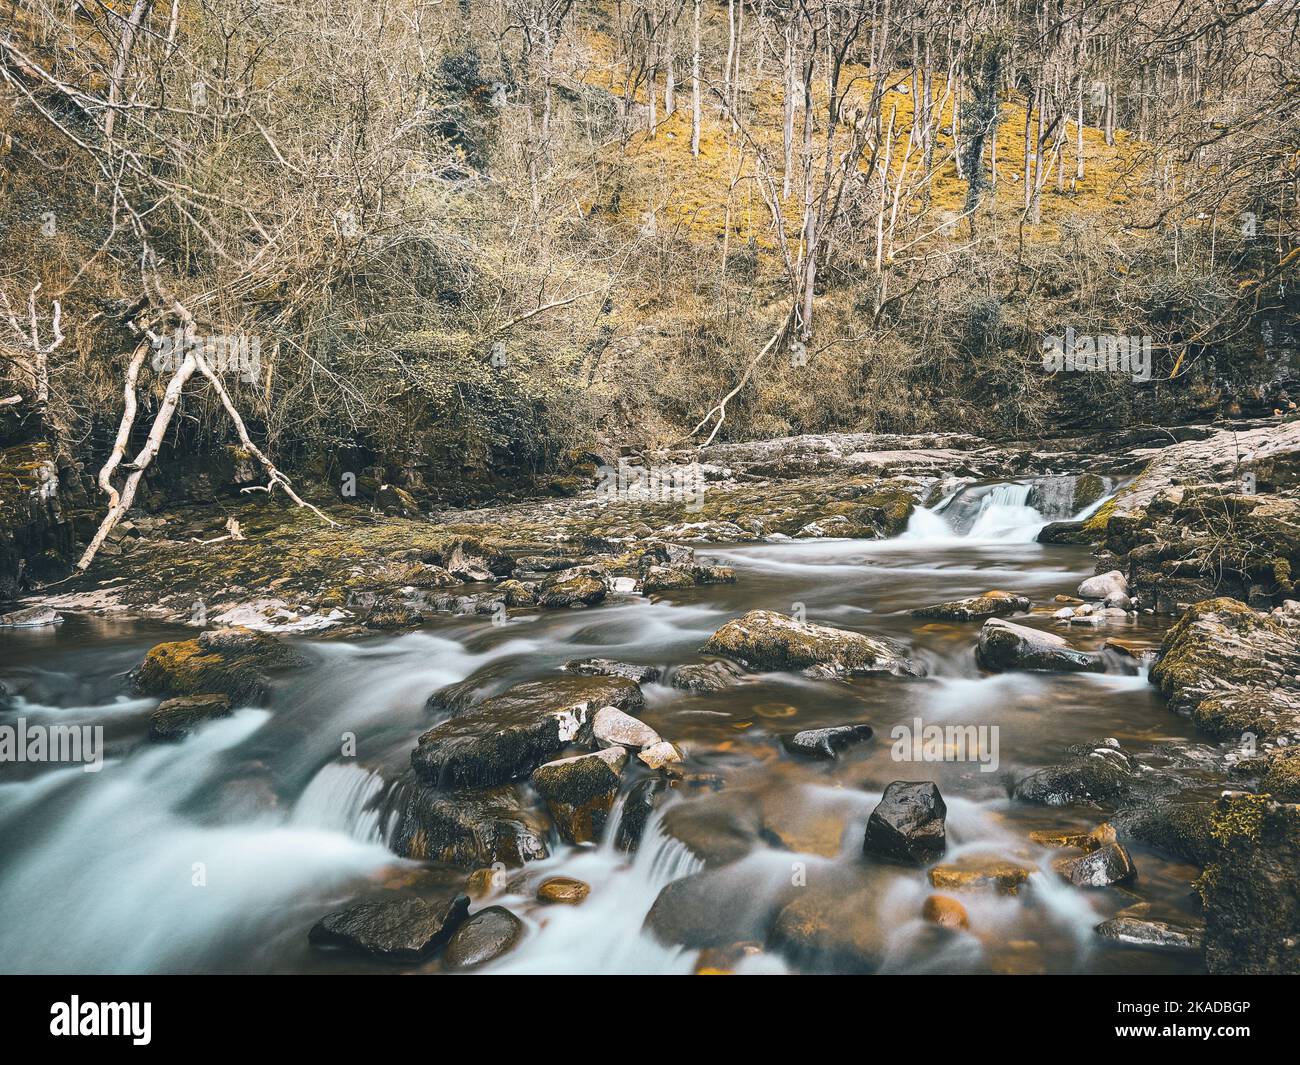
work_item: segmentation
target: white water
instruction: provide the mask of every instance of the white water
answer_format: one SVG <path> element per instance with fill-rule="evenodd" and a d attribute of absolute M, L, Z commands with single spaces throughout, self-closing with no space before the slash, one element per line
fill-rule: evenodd
<path fill-rule="evenodd" d="M 912 547 L 932 547 L 1033 542 L 1047 522 L 1069 518 L 1082 521 L 1101 507 L 1112 496 L 1106 495 L 1075 514 L 1071 510 L 1076 477 L 1059 477 L 1035 481 L 1003 483 L 965 488 L 949 494 L 932 508 L 919 507 L 914 511 L 906 531 L 894 542 L 905 543 Z M 1029 504 L 1032 496 L 1044 509 Z"/>

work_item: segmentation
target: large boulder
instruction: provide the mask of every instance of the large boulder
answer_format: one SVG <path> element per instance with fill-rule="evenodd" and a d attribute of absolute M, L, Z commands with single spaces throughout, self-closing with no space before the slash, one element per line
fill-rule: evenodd
<path fill-rule="evenodd" d="M 448 941 L 468 913 L 469 897 L 459 894 L 438 900 L 410 897 L 365 903 L 326 915 L 311 928 L 308 939 L 315 946 L 343 948 L 393 963 L 416 963 L 431 954 Z"/>
<path fill-rule="evenodd" d="M 644 701 L 638 684 L 620 677 L 593 677 L 575 676 L 522 683 L 485 700 L 451 720 L 439 724 L 422 735 L 411 757 L 412 767 L 425 782 L 438 787 L 474 788 L 500 784 L 527 776 L 540 765 L 555 758 L 587 728 L 597 709 L 609 705 L 625 711 L 639 711 Z"/>
<path fill-rule="evenodd" d="M 1078 587 L 1078 595 L 1084 599 L 1105 600 L 1116 595 L 1128 595 L 1128 583 L 1123 573 L 1117 569 L 1085 579 Z"/>
<path fill-rule="evenodd" d="M 886 787 L 881 800 L 868 819 L 863 848 L 864 854 L 908 865 L 923 865 L 941 856 L 946 848 L 946 806 L 936 785 L 931 782 L 894 781 Z"/>
<path fill-rule="evenodd" d="M 812 676 L 831 676 L 880 672 L 914 676 L 922 675 L 923 670 L 907 658 L 901 648 L 885 639 L 800 621 L 772 611 L 755 610 L 729 622 L 714 633 L 700 651 L 732 659 L 753 670 L 800 671 Z"/>
<path fill-rule="evenodd" d="M 989 671 L 1024 670 L 1067 672 L 1104 672 L 1106 668 L 1103 654 L 1074 649 L 1065 639 L 1056 634 L 990 617 L 982 626 L 976 650 L 976 660 L 981 667 Z"/>
<path fill-rule="evenodd" d="M 198 725 L 209 720 L 229 716 L 231 712 L 231 699 L 223 694 L 207 694 L 203 695 L 177 697 L 163 701 L 149 718 L 148 740 L 155 742 L 165 742 L 183 739 Z"/>
<path fill-rule="evenodd" d="M 913 610 L 914 617 L 956 621 L 983 620 L 992 617 L 1003 617 L 1016 613 L 1028 611 L 1032 603 L 1028 597 L 1001 591 L 990 591 L 978 596 L 974 596 Z"/>
<path fill-rule="evenodd" d="M 1112 740 L 1074 746 L 1067 761 L 1031 772 L 1016 783 L 1013 790 L 1013 798 L 1045 806 L 1097 805 L 1129 796 L 1135 781 L 1134 766 L 1131 757 Z"/>
<path fill-rule="evenodd" d="M 520 919 L 507 909 L 499 906 L 491 906 L 479 911 L 460 925 L 447 944 L 442 957 L 443 967 L 450 970 L 466 970 L 481 967 L 509 952 L 523 935 L 524 927 Z"/>
<path fill-rule="evenodd" d="M 539 767 L 532 775 L 532 783 L 547 805 L 556 828 L 564 841 L 571 844 L 598 841 L 609 813 L 618 795 L 622 771 L 627 759 L 627 751 L 620 746 L 604 750 L 549 762 Z"/>
<path fill-rule="evenodd" d="M 396 854 L 413 859 L 439 861 L 466 866 L 503 865 L 516 866 L 549 856 L 546 841 L 549 827 L 544 817 L 532 811 L 513 785 L 469 791 L 441 791 L 408 779 L 398 793 L 401 797 L 391 845 Z"/>
<path fill-rule="evenodd" d="M 158 644 L 149 651 L 134 677 L 135 687 L 143 694 L 190 696 L 216 693 L 228 695 L 235 703 L 264 699 L 269 692 L 273 676 L 281 670 L 304 665 L 306 661 L 299 653 L 269 634 L 241 628 L 224 628 L 205 631 L 195 639 Z"/>
<path fill-rule="evenodd" d="M 1260 795 L 1223 796 L 1216 803 L 1209 827 L 1220 851 L 1195 884 L 1204 905 L 1206 965 L 1211 973 L 1279 974 L 1300 975 L 1300 816 L 1300 805 L 1279 803 Z"/>

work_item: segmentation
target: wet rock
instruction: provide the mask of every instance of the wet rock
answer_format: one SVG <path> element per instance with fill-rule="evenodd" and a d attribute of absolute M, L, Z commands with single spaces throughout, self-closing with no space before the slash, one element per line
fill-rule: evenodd
<path fill-rule="evenodd" d="M 38 605 L 2 614 L 0 614 L 0 628 L 37 628 L 50 627 L 61 623 L 65 619 L 52 608 Z"/>
<path fill-rule="evenodd" d="M 636 683 L 619 677 L 560 677 L 516 685 L 501 694 L 487 699 L 455 718 L 424 732 L 411 756 L 412 767 L 426 783 L 441 787 L 485 787 L 524 777 L 544 763 L 551 760 L 577 738 L 597 709 L 609 704 L 625 711 L 639 711 L 644 701 Z"/>
<path fill-rule="evenodd" d="M 224 628 L 205 631 L 196 639 L 158 644 L 149 651 L 134 677 L 135 686 L 142 694 L 181 695 L 226 694 L 235 704 L 264 699 L 269 692 L 273 674 L 285 669 L 305 665 L 306 659 L 270 634 L 239 628 Z"/>
<path fill-rule="evenodd" d="M 649 725 L 611 706 L 597 711 L 592 721 L 592 735 L 597 745 L 602 748 L 622 747 L 638 751 L 661 742 L 661 738 Z"/>
<path fill-rule="evenodd" d="M 955 863 L 936 866 L 929 871 L 929 879 L 932 886 L 939 890 L 973 892 L 988 892 L 1006 896 L 1016 896 L 1033 871 L 1033 867 L 998 858 L 977 856 L 963 858 Z"/>
<path fill-rule="evenodd" d="M 467 866 L 501 864 L 512 867 L 549 856 L 546 841 L 548 826 L 544 818 L 530 810 L 515 787 L 509 786 L 471 791 L 442 791 L 408 781 L 391 845 L 396 854 L 414 859 L 440 861 Z"/>
<path fill-rule="evenodd" d="M 809 969 L 869 973 L 878 969 L 885 955 L 885 935 L 876 918 L 877 894 L 874 890 L 844 893 L 810 887 L 802 890 L 798 896 L 779 912 L 770 937 L 771 946 L 785 954 L 793 963 Z"/>
<path fill-rule="evenodd" d="M 1296 872 L 1300 867 L 1300 805 L 1279 803 L 1260 795 L 1233 795 L 1220 798 L 1214 805 L 1210 824 L 1211 836 L 1220 848 L 1195 885 L 1204 905 L 1206 963 L 1210 973 L 1300 974 L 1300 883 Z"/>
<path fill-rule="evenodd" d="M 1028 597 L 1000 591 L 991 591 L 980 595 L 913 610 L 914 617 L 956 621 L 983 620 L 992 617 L 1004 617 L 1014 613 L 1029 611 L 1032 602 Z"/>
<path fill-rule="evenodd" d="M 1218 856 L 1218 847 L 1211 834 L 1213 803 L 1205 801 L 1179 801 L 1137 804 L 1118 811 L 1114 818 L 1117 830 L 1122 838 L 1143 843 L 1166 855 L 1204 866 Z"/>
<path fill-rule="evenodd" d="M 607 591 L 605 583 L 596 577 L 585 575 L 579 575 L 560 579 L 548 579 L 539 586 L 536 599 L 538 606 L 549 609 L 566 608 L 595 605 L 605 598 Z"/>
<path fill-rule="evenodd" d="M 1039 532 L 1036 538 L 1037 542 L 1051 544 L 1086 544 L 1091 542 L 1092 536 L 1085 528 L 1085 523 L 1081 521 L 1053 521 L 1044 526 Z"/>
<path fill-rule="evenodd" d="M 936 785 L 930 782 L 895 781 L 887 786 L 880 802 L 868 819 L 863 848 L 863 854 L 909 865 L 923 865 L 941 856 L 946 848 L 946 806 Z"/>
<path fill-rule="evenodd" d="M 640 684 L 650 683 L 658 680 L 662 672 L 659 667 L 634 664 L 599 658 L 572 660 L 565 663 L 563 668 L 566 672 L 591 676 L 609 676 L 626 678 Z"/>
<path fill-rule="evenodd" d="M 654 811 L 667 793 L 667 783 L 661 777 L 646 777 L 633 784 L 624 801 L 614 840 L 615 847 L 622 852 L 633 852 L 639 847 L 646 825 Z"/>
<path fill-rule="evenodd" d="M 651 769 L 659 770 L 671 764 L 680 763 L 683 759 L 681 751 L 672 743 L 663 740 L 645 748 L 637 754 L 637 758 Z"/>
<path fill-rule="evenodd" d="M 520 608 L 533 606 L 537 604 L 536 594 L 533 587 L 514 579 L 501 582 L 496 588 L 496 592 L 502 596 L 505 603 L 508 607 Z"/>
<path fill-rule="evenodd" d="M 521 556 L 515 560 L 515 573 L 531 573 L 554 572 L 572 568 L 576 561 L 570 557 L 555 555 L 547 556 Z"/>
<path fill-rule="evenodd" d="M 1121 843 L 1111 843 L 1078 857 L 1060 859 L 1053 863 L 1054 869 L 1064 878 L 1077 887 L 1102 887 L 1127 883 L 1136 878 L 1137 872 L 1131 857 Z"/>
<path fill-rule="evenodd" d="M 719 947 L 706 948 L 700 952 L 693 971 L 695 975 L 732 975 L 746 960 L 760 956 L 763 952 L 761 944 L 754 942 L 742 942 Z"/>
<path fill-rule="evenodd" d="M 672 687 L 684 690 L 698 692 L 715 692 L 724 690 L 733 686 L 744 676 L 744 671 L 732 663 L 723 661 L 712 662 L 680 666 L 672 674 L 671 683 Z"/>
<path fill-rule="evenodd" d="M 1116 917 L 1096 925 L 1095 931 L 1103 938 L 1121 944 L 1151 948 L 1174 949 L 1198 951 L 1202 949 L 1203 933 L 1199 929 L 1182 927 L 1163 921 L 1121 916 Z"/>
<path fill-rule="evenodd" d="M 231 712 L 231 699 L 222 693 L 171 698 L 162 702 L 149 718 L 148 739 L 154 742 L 163 742 L 184 739 L 197 726 L 206 721 L 228 716 Z"/>
<path fill-rule="evenodd" d="M 1128 595 L 1128 580 L 1120 570 L 1113 570 L 1108 572 L 1085 579 L 1078 587 L 1078 595 L 1085 599 L 1098 600 L 1104 600 L 1113 595 Z"/>
<path fill-rule="evenodd" d="M 1035 831 L 1029 833 L 1029 838 L 1034 842 L 1044 846 L 1056 848 L 1076 848 L 1086 851 L 1091 851 L 1117 840 L 1116 830 L 1108 823 L 1103 823 L 1087 833 L 1077 832 Z"/>
<path fill-rule="evenodd" d="M 449 940 L 468 914 L 469 898 L 462 894 L 435 901 L 412 897 L 365 903 L 327 915 L 315 924 L 309 932 L 309 940 L 314 946 L 342 948 L 394 963 L 416 963 L 431 954 Z"/>
<path fill-rule="evenodd" d="M 1069 761 L 1034 771 L 1019 781 L 1013 789 L 1013 797 L 1028 802 L 1050 806 L 1094 805 L 1128 796 L 1133 784 L 1133 772 L 1122 752 L 1117 756 L 1110 756 L 1098 748 L 1085 753 L 1078 753 Z"/>
<path fill-rule="evenodd" d="M 872 726 L 864 724 L 858 724 L 806 730 L 781 738 L 786 749 L 792 753 L 825 760 L 833 760 L 846 750 L 870 739 L 873 734 Z"/>
<path fill-rule="evenodd" d="M 687 545 L 681 545 L 662 540 L 647 541 L 646 547 L 641 553 L 638 560 L 638 569 L 643 574 L 651 568 L 657 566 L 669 567 L 694 565 L 694 548 Z"/>
<path fill-rule="evenodd" d="M 617 797 L 627 753 L 621 746 L 607 750 L 553 761 L 540 766 L 532 775 L 532 783 L 547 805 L 556 828 L 567 844 L 599 841 L 607 817 Z"/>
<path fill-rule="evenodd" d="M 491 906 L 479 911 L 462 923 L 448 942 L 442 957 L 443 967 L 450 970 L 466 970 L 479 967 L 499 958 L 512 950 L 523 935 L 524 927 L 520 919 L 507 909 L 497 906 Z"/>
<path fill-rule="evenodd" d="M 486 559 L 473 555 L 465 543 L 456 543 L 445 552 L 444 568 L 455 577 L 465 582 L 482 582 L 491 580 L 494 575 L 489 563 Z"/>
<path fill-rule="evenodd" d="M 490 897 L 501 892 L 505 887 L 507 878 L 505 870 L 501 864 L 495 867 L 485 867 L 474 870 L 466 880 L 466 890 L 472 899 L 477 900 Z"/>
<path fill-rule="evenodd" d="M 550 904 L 579 905 L 586 899 L 590 892 L 590 885 L 583 881 L 569 877 L 560 876 L 548 878 L 538 888 L 536 897 L 539 902 Z"/>
<path fill-rule="evenodd" d="M 970 926 L 969 917 L 965 906 L 959 901 L 950 897 L 941 895 L 931 895 L 926 898 L 922 908 L 922 918 L 941 927 L 957 930 L 967 930 Z"/>
<path fill-rule="evenodd" d="M 479 698 L 483 682 L 481 678 L 472 675 L 462 680 L 438 689 L 429 696 L 425 703 L 425 712 L 431 715 L 459 716 L 472 707 Z"/>
<path fill-rule="evenodd" d="M 981 627 L 976 653 L 977 664 L 989 671 L 1020 670 L 1105 672 L 1105 661 L 1101 654 L 1074 649 L 1064 638 L 1052 633 L 992 618 Z"/>
<path fill-rule="evenodd" d="M 878 672 L 915 676 L 923 675 L 921 668 L 909 660 L 898 646 L 881 638 L 799 621 L 773 611 L 755 610 L 729 622 L 712 635 L 701 649 L 702 653 L 730 658 L 751 669 L 801 671 L 810 676 L 832 676 Z"/>
<path fill-rule="evenodd" d="M 664 591 L 685 589 L 701 585 L 728 583 L 734 583 L 735 579 L 734 571 L 731 567 L 721 566 L 674 565 L 670 566 L 652 566 L 645 570 L 641 579 L 641 589 L 644 595 L 648 595 Z"/>

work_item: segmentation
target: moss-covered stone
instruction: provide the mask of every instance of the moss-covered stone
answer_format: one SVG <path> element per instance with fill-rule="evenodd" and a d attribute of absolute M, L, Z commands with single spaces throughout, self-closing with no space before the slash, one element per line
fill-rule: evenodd
<path fill-rule="evenodd" d="M 143 694 L 194 696 L 216 693 L 226 695 L 236 703 L 266 698 L 274 672 L 304 664 L 302 656 L 273 636 L 244 629 L 207 630 L 195 639 L 158 644 L 149 651 L 134 677 L 135 687 Z"/>
<path fill-rule="evenodd" d="M 787 670 L 826 675 L 837 675 L 882 672 L 906 675 L 921 675 L 922 669 L 906 657 L 901 649 L 884 639 L 796 620 L 771 611 L 755 610 L 731 621 L 715 632 L 701 649 L 701 653 L 730 658 L 754 670 Z"/>

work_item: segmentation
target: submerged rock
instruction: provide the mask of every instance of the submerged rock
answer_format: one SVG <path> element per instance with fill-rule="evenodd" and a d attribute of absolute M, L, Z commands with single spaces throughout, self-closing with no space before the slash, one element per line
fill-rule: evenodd
<path fill-rule="evenodd" d="M 326 915 L 311 928 L 308 941 L 317 946 L 341 948 L 366 954 L 384 961 L 399 963 L 417 963 L 446 943 L 467 915 L 470 899 L 461 894 L 435 901 L 412 897 L 365 903 Z"/>
<path fill-rule="evenodd" d="M 479 911 L 462 923 L 452 936 L 442 956 L 443 967 L 452 970 L 465 970 L 480 967 L 508 953 L 522 937 L 524 926 L 518 917 L 504 907 L 492 906 Z"/>
<path fill-rule="evenodd" d="M 1033 871 L 1033 867 L 998 858 L 976 856 L 963 858 L 952 864 L 935 866 L 928 874 L 931 885 L 937 889 L 953 891 L 982 891 L 1011 896 L 1017 895 Z"/>
<path fill-rule="evenodd" d="M 442 791 L 409 781 L 393 835 L 392 848 L 399 856 L 469 866 L 501 864 L 517 866 L 549 856 L 546 841 L 548 826 L 545 818 L 530 810 L 513 786 L 467 791 Z"/>
<path fill-rule="evenodd" d="M 887 786 L 881 800 L 868 819 L 863 847 L 863 854 L 911 865 L 923 865 L 941 856 L 946 848 L 946 806 L 936 785 L 930 782 L 895 781 Z"/>
<path fill-rule="evenodd" d="M 1111 843 L 1078 857 L 1060 859 L 1053 863 L 1054 869 L 1064 878 L 1076 886 L 1085 887 L 1105 887 L 1129 882 L 1136 878 L 1136 868 L 1126 848 L 1120 843 Z"/>
<path fill-rule="evenodd" d="M 844 893 L 834 890 L 820 890 L 810 885 L 779 912 L 770 937 L 772 946 L 786 955 L 796 964 L 810 969 L 869 973 L 878 969 L 885 955 L 886 938 L 877 918 L 878 896 L 876 890 L 861 890 Z"/>
<path fill-rule="evenodd" d="M 1003 617 L 1016 613 L 1028 611 L 1032 603 L 1028 597 L 1000 591 L 991 591 L 980 595 L 917 609 L 912 612 L 914 617 L 956 621 L 982 620 L 992 617 Z"/>
<path fill-rule="evenodd" d="M 865 724 L 858 724 L 806 730 L 782 738 L 782 742 L 786 749 L 792 753 L 827 760 L 834 760 L 843 752 L 870 739 L 873 734 L 872 726 Z"/>
<path fill-rule="evenodd" d="M 134 677 L 135 686 L 142 694 L 187 695 L 225 694 L 237 703 L 265 698 L 269 691 L 272 676 L 280 670 L 305 665 L 305 658 L 270 634 L 239 628 L 205 630 L 196 639 L 158 644 L 149 651 Z"/>
<path fill-rule="evenodd" d="M 941 895 L 931 895 L 926 898 L 922 908 L 922 919 L 944 928 L 966 930 L 970 927 L 969 917 L 965 906 L 959 901 L 950 897 Z"/>
<path fill-rule="evenodd" d="M 523 683 L 485 700 L 459 716 L 424 732 L 410 758 L 414 769 L 425 782 L 440 787 L 485 787 L 527 776 L 540 765 L 555 758 L 587 725 L 597 709 L 609 704 L 625 711 L 639 709 L 644 702 L 638 685 L 622 677 L 565 677 Z"/>
<path fill-rule="evenodd" d="M 781 907 L 802 890 L 790 885 L 788 875 L 775 883 L 764 873 L 752 869 L 734 867 L 696 873 L 670 882 L 659 893 L 645 918 L 644 927 L 661 943 L 694 950 L 721 947 L 740 941 L 766 939 L 768 930 Z"/>
<path fill-rule="evenodd" d="M 198 725 L 206 721 L 228 716 L 231 712 L 231 701 L 228 696 L 220 694 L 207 694 L 203 695 L 177 697 L 163 701 L 150 716 L 148 738 L 156 743 L 183 739 Z"/>
<path fill-rule="evenodd" d="M 714 633 L 701 649 L 702 653 L 730 658 L 751 669 L 800 671 L 812 676 L 829 676 L 881 672 L 918 676 L 924 671 L 906 657 L 900 648 L 885 639 L 795 620 L 773 611 L 755 610 L 729 622 Z"/>
<path fill-rule="evenodd" d="M 556 828 L 564 841 L 571 844 L 597 841 L 600 837 L 607 817 L 617 797 L 628 753 L 621 746 L 610 749 L 549 762 L 539 767 L 532 775 L 532 783 L 547 805 Z"/>
<path fill-rule="evenodd" d="M 981 627 L 976 653 L 976 661 L 982 668 L 992 671 L 1018 670 L 1105 672 L 1105 660 L 1101 654 L 1076 650 L 1063 638 L 1056 634 L 992 618 Z"/>

